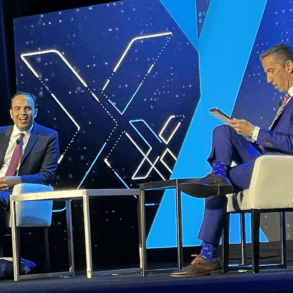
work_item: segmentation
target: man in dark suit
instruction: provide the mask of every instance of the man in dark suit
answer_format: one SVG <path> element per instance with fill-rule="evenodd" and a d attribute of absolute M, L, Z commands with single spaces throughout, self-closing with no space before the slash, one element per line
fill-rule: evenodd
<path fill-rule="evenodd" d="M 267 82 L 271 83 L 281 92 L 286 92 L 283 102 L 277 114 L 270 127 L 267 129 L 257 127 L 244 120 L 232 119 L 228 121 L 228 125 L 222 125 L 214 129 L 213 136 L 212 150 L 210 155 L 208 161 L 212 167 L 212 172 L 203 178 L 195 180 L 191 183 L 184 183 L 180 186 L 184 192 L 196 197 L 205 197 L 205 212 L 198 238 L 202 240 L 202 247 L 200 255 L 196 257 L 188 267 L 171 274 L 174 277 L 179 277 L 198 276 L 210 274 L 215 274 L 221 272 L 221 265 L 217 251 L 226 212 L 227 197 L 219 195 L 219 190 L 224 191 L 221 193 L 229 193 L 250 188 L 249 187 L 255 159 L 264 154 L 293 154 L 293 99 L 290 98 L 293 94 L 293 49 L 287 45 L 282 43 L 274 46 L 260 55 L 263 68 L 267 76 Z M 230 168 L 232 161 L 235 161 L 238 165 Z"/>
<path fill-rule="evenodd" d="M 5 212 L 9 207 L 9 197 L 12 192 L 13 187 L 17 184 L 22 183 L 36 183 L 48 185 L 52 183 L 55 177 L 58 163 L 59 151 L 58 132 L 40 125 L 34 122 L 37 115 L 37 110 L 35 107 L 35 97 L 28 93 L 19 92 L 11 98 L 11 104 L 10 115 L 15 125 L 0 127 L 0 246 L 5 226 Z M 18 145 L 21 149 L 18 157 L 15 150 Z"/>

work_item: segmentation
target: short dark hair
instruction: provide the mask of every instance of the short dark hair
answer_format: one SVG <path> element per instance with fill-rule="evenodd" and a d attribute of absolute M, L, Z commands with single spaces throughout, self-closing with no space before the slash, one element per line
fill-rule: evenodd
<path fill-rule="evenodd" d="M 260 58 L 262 62 L 264 58 L 270 55 L 272 55 L 274 58 L 275 62 L 277 62 L 283 66 L 285 66 L 286 62 L 290 59 L 293 63 L 293 50 L 290 46 L 285 43 L 281 43 L 275 45 L 271 48 L 261 54 L 260 57 Z"/>
<path fill-rule="evenodd" d="M 36 101 L 37 99 L 35 95 L 28 93 L 20 91 L 16 93 L 12 96 L 10 105 L 10 109 L 12 109 L 12 102 L 15 97 L 19 95 L 28 96 L 31 98 L 32 98 L 34 104 L 35 110 L 36 108 Z"/>

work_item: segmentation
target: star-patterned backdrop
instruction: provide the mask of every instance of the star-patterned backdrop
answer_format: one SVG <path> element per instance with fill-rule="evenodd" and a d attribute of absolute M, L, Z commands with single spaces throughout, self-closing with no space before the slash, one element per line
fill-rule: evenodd
<path fill-rule="evenodd" d="M 15 53 L 18 90 L 30 92 L 37 96 L 39 113 L 36 122 L 58 131 L 61 151 L 55 189 L 116 188 L 135 188 L 142 182 L 169 179 L 175 165 L 187 131 L 200 98 L 198 52 L 159 0 L 124 0 L 110 3 L 55 12 L 15 19 L 14 23 Z M 125 263 L 132 262 L 138 258 L 138 239 L 137 230 L 136 197 L 128 198 L 107 198 L 91 200 L 91 211 L 93 254 L 94 264 L 97 254 L 98 264 Z M 147 198 L 147 228 L 150 228 L 164 192 L 159 191 Z M 81 204 L 75 202 L 73 207 L 75 235 L 82 235 L 82 219 L 80 215 Z M 78 251 L 83 251 L 83 241 L 79 237 L 75 244 Z M 55 225 L 64 227 L 65 219 L 58 215 Z M 56 253 L 61 249 L 54 234 L 54 249 Z M 103 252 L 112 249 L 111 257 Z M 63 232 L 60 228 L 59 240 L 63 238 Z M 83 263 L 83 256 L 81 256 L 76 263 Z"/>
<path fill-rule="evenodd" d="M 146 181 L 168 179 L 176 162 L 183 141 L 200 96 L 199 83 L 198 55 L 196 50 L 158 0 L 146 1 L 133 1 L 129 0 L 21 18 L 14 21 L 15 34 L 17 83 L 18 89 L 35 93 L 38 98 L 39 117 L 37 121 L 59 131 L 61 151 L 56 188 L 90 188 L 137 187 L 139 183 Z"/>
<path fill-rule="evenodd" d="M 276 44 L 284 42 L 291 46 L 293 45 L 292 40 L 292 29 L 291 25 L 293 13 L 293 5 L 292 1 L 281 1 L 280 3 L 272 0 L 268 0 L 260 26 L 253 46 L 248 64 L 246 69 L 233 112 L 233 117 L 242 117 L 261 127 L 268 128 L 271 124 L 279 108 L 278 101 L 282 101 L 284 94 L 275 89 L 272 84 L 268 84 L 266 80 L 266 75 L 263 70 L 259 56 L 260 54 Z M 254 103 L 256 99 L 258 102 Z"/>

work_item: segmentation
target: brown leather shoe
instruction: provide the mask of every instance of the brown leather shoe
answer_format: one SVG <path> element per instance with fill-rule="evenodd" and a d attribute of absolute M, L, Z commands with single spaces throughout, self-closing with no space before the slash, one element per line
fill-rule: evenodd
<path fill-rule="evenodd" d="M 185 193 L 192 196 L 196 197 L 203 198 L 213 195 L 224 195 L 235 192 L 234 191 L 234 189 L 231 183 L 227 178 L 227 180 L 215 174 L 211 173 L 209 174 L 203 178 L 199 179 L 195 179 L 185 180 L 187 181 L 180 184 L 179 185 L 179 189 Z"/>
<path fill-rule="evenodd" d="M 220 274 L 221 272 L 221 263 L 219 259 L 214 260 L 210 261 L 205 260 L 198 255 L 191 255 L 196 257 L 195 258 L 190 265 L 185 268 L 181 270 L 176 271 L 170 274 L 171 277 L 194 277 L 206 275 L 213 275 Z"/>

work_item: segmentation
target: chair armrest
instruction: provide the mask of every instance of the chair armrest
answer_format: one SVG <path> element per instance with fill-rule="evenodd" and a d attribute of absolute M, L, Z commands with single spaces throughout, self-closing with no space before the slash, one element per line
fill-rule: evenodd
<path fill-rule="evenodd" d="M 252 175 L 252 177 L 249 189 L 245 192 L 241 207 L 242 210 L 251 209 L 262 209 L 285 208 L 293 207 L 293 156 L 287 155 L 265 155 L 258 158 L 255 163 Z"/>
<path fill-rule="evenodd" d="M 43 185 L 43 184 L 24 183 L 20 183 L 20 184 L 15 185 L 12 192 L 12 195 L 17 195 L 25 193 L 31 193 L 40 192 L 53 191 L 53 190 L 52 186 Z"/>

